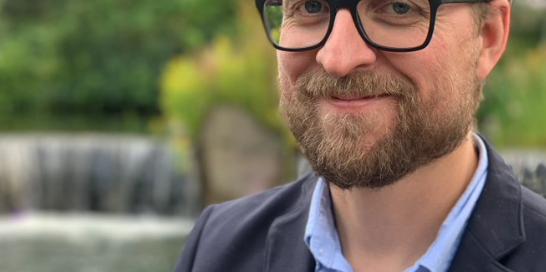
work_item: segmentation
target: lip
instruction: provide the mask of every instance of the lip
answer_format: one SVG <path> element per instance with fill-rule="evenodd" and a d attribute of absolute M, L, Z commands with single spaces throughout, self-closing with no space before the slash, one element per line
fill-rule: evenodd
<path fill-rule="evenodd" d="M 382 96 L 364 97 L 357 98 L 343 97 L 335 97 L 325 98 L 324 101 L 327 104 L 337 109 L 342 110 L 360 110 L 378 105 L 393 99 L 394 99 L 394 96 L 388 95 L 380 95 Z"/>

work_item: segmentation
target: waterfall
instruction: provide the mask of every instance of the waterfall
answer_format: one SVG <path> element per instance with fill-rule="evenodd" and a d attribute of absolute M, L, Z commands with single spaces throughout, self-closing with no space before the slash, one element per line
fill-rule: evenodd
<path fill-rule="evenodd" d="M 186 175 L 177 166 L 176 157 L 169 145 L 158 139 L 141 136 L 84 134 L 82 135 L 0 135 L 0 212 L 13 213 L 27 210 L 50 211 L 71 211 L 136 214 L 187 215 L 194 213 L 197 207 L 195 184 L 190 184 Z"/>

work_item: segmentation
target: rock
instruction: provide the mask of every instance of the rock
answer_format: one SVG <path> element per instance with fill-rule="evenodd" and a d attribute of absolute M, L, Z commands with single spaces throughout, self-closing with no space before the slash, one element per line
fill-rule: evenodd
<path fill-rule="evenodd" d="M 202 166 L 206 174 L 205 195 L 205 204 L 215 203 L 239 197 L 264 190 L 281 182 L 282 160 L 282 144 L 279 138 L 266 129 L 251 116 L 237 107 L 222 105 L 213 109 L 204 124 L 202 134 Z"/>

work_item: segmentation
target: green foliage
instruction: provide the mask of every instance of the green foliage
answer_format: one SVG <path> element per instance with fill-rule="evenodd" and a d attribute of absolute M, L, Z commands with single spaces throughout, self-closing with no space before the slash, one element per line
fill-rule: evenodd
<path fill-rule="evenodd" d="M 489 79 L 485 95 L 490 98 L 484 101 L 483 109 L 487 112 L 480 115 L 482 128 L 496 144 L 506 146 L 546 146 L 546 45 L 527 53 L 525 57 L 517 59 L 513 58 L 506 61 Z"/>
<path fill-rule="evenodd" d="M 537 146 L 546 147 L 546 86 L 546 39 L 546 11 L 514 4 L 511 34 L 506 54 L 488 79 L 484 94 L 485 98 L 478 114 L 478 121 L 480 129 L 498 146 Z"/>
<path fill-rule="evenodd" d="M 276 85 L 276 65 L 274 51 L 267 41 L 255 9 L 249 3 L 241 9 L 238 25 L 240 39 L 235 39 L 224 36 L 218 36 L 209 47 L 195 55 L 183 55 L 172 60 L 167 67 L 162 78 L 162 103 L 164 111 L 169 118 L 182 121 L 194 139 L 198 139 L 202 123 L 213 106 L 219 104 L 229 104 L 239 106 L 255 116 L 274 131 L 282 131 L 282 126 L 277 111 L 278 99 Z"/>
<path fill-rule="evenodd" d="M 104 0 L 82 1 L 55 0 L 43 1 L 18 0 L 2 0 L 0 4 L 0 115 L 5 116 L 48 114 L 62 118 L 67 114 L 110 116 L 114 115 L 137 114 L 143 117 L 158 114 L 159 79 L 162 67 L 175 55 L 195 48 L 210 40 L 215 33 L 222 32 L 228 33 L 233 26 L 234 0 L 228 0 L 219 2 L 211 0 Z"/>

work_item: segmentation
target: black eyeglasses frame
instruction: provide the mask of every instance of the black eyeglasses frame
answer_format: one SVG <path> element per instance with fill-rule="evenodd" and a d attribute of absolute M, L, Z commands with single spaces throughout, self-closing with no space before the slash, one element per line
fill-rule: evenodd
<path fill-rule="evenodd" d="M 319 48 L 325 45 L 333 29 L 336 14 L 341 9 L 348 9 L 350 12 L 360 35 L 365 41 L 366 43 L 379 50 L 391 52 L 412 52 L 421 50 L 427 47 L 432 39 L 435 27 L 436 15 L 439 8 L 442 4 L 457 3 L 476 3 L 489 2 L 492 0 L 428 0 L 431 8 L 431 13 L 429 30 L 426 38 L 423 44 L 419 46 L 407 48 L 397 48 L 382 46 L 373 42 L 368 36 L 359 18 L 357 6 L 360 1 L 367 1 L 365 0 L 321 0 L 327 2 L 330 8 L 330 19 L 328 29 L 323 39 L 318 44 L 311 46 L 299 48 L 285 48 L 275 43 L 269 33 L 268 27 L 264 13 L 264 7 L 267 0 L 255 0 L 256 6 L 260 14 L 268 39 L 276 49 L 283 51 L 294 52 L 299 52 L 311 50 Z"/>

